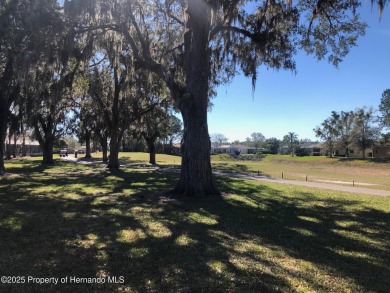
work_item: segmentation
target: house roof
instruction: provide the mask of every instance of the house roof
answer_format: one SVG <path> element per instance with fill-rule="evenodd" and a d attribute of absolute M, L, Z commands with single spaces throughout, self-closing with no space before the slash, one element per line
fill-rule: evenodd
<path fill-rule="evenodd" d="M 254 147 L 250 147 L 243 145 L 222 145 L 221 146 L 213 147 L 217 149 L 217 148 L 222 149 L 242 149 L 240 150 L 245 149 L 255 149 Z"/>
<path fill-rule="evenodd" d="M 317 142 L 305 142 L 301 144 L 300 147 L 301 148 L 322 148 L 322 144 Z"/>
<path fill-rule="evenodd" d="M 37 145 L 38 147 L 39 143 L 39 142 L 35 140 L 33 140 L 26 138 L 25 141 L 25 145 Z M 22 139 L 18 139 L 16 142 L 17 145 L 21 145 L 23 144 L 23 140 Z M 14 144 L 13 139 L 11 140 L 11 144 Z M 8 144 L 8 140 L 6 140 L 5 143 Z"/>
<path fill-rule="evenodd" d="M 237 145 L 237 147 L 239 147 L 241 149 L 255 149 L 255 147 L 252 147 L 244 145 Z"/>
<path fill-rule="evenodd" d="M 387 149 L 385 148 L 390 148 L 390 145 L 381 145 L 377 146 L 374 146 L 374 148 L 382 148 Z"/>

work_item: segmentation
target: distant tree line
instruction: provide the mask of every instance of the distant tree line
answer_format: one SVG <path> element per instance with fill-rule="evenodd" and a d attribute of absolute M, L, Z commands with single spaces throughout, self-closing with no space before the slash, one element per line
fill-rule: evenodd
<path fill-rule="evenodd" d="M 352 111 L 331 112 L 331 116 L 326 119 L 318 126 L 313 129 L 316 136 L 322 141 L 325 146 L 326 152 L 329 156 L 334 156 L 336 148 L 344 150 L 345 156 L 349 157 L 352 148 L 359 148 L 362 152 L 362 157 L 365 158 L 365 152 L 367 148 L 377 145 L 390 145 L 390 132 L 383 132 L 384 129 L 390 128 L 390 89 L 386 89 L 383 93 L 379 107 L 379 111 L 375 111 L 373 107 L 364 107 L 358 108 Z M 308 139 L 299 139 L 295 132 L 288 132 L 281 140 L 277 138 L 266 138 L 261 132 L 254 132 L 244 141 L 234 141 L 230 144 L 237 145 L 242 145 L 254 147 L 256 151 L 265 154 L 286 154 L 301 156 L 309 154 L 300 147 L 305 143 L 315 143 Z M 211 142 L 220 147 L 223 144 L 228 144 L 228 138 L 223 134 L 219 133 L 211 135 Z"/>
<path fill-rule="evenodd" d="M 255 153 L 268 154 L 278 154 L 285 150 L 285 152 L 290 154 L 295 155 L 299 148 L 299 145 L 304 142 L 311 141 L 308 139 L 303 139 L 299 140 L 298 135 L 294 132 L 290 132 L 285 135 L 282 140 L 274 137 L 266 138 L 262 133 L 258 132 L 253 132 L 250 137 L 247 137 L 245 141 L 241 141 L 237 140 L 230 143 L 233 145 L 242 145 L 255 148 Z M 211 143 L 220 148 L 223 144 L 229 144 L 228 139 L 225 135 L 220 133 L 216 133 L 211 135 Z"/>
<path fill-rule="evenodd" d="M 327 152 L 332 157 L 335 149 L 344 149 L 346 157 L 349 157 L 351 148 L 357 148 L 361 150 L 363 159 L 365 156 L 366 149 L 375 145 L 386 145 L 390 143 L 390 137 L 389 133 L 382 133 L 383 129 L 390 127 L 390 89 L 383 92 L 378 114 L 373 107 L 364 107 L 358 108 L 353 111 L 342 111 L 340 112 L 332 111 L 331 116 L 324 120 L 320 125 L 313 129 L 316 135 L 326 144 Z"/>

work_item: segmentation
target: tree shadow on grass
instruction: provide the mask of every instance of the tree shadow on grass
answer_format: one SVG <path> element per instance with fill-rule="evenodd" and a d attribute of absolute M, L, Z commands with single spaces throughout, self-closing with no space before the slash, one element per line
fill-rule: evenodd
<path fill-rule="evenodd" d="M 261 198 L 261 194 L 264 193 L 264 187 L 260 186 L 257 190 L 252 185 L 248 185 L 244 190 L 241 186 L 238 190 L 234 188 L 234 181 L 229 183 L 230 179 L 225 179 L 220 182 L 226 190 L 237 194 L 244 193 L 246 197 L 263 206 L 258 219 L 262 219 L 250 226 L 256 226 L 257 234 L 286 251 L 292 257 L 308 261 L 320 267 L 327 268 L 336 275 L 350 279 L 357 283 L 361 291 L 385 292 L 386 288 L 390 288 L 390 281 L 386 276 L 390 275 L 388 264 L 390 260 L 390 233 L 388 227 L 390 223 L 390 213 L 367 207 L 362 206 L 361 202 L 350 199 L 338 199 L 318 198 L 315 194 L 297 192 L 293 198 L 284 196 L 271 189 L 272 198 Z M 233 217 L 245 222 L 245 213 L 248 209 L 245 205 L 241 205 L 243 217 Z M 329 288 L 318 288 L 328 292 Z"/>
<path fill-rule="evenodd" d="M 219 178 L 218 182 L 223 191 L 233 195 L 224 198 L 216 197 L 201 200 L 188 198 L 176 199 L 162 196 L 159 191 L 169 189 L 178 175 L 158 172 L 136 172 L 125 170 L 103 170 L 90 174 L 79 174 L 76 180 L 80 186 L 94 186 L 92 191 L 84 191 L 81 187 L 73 199 L 65 190 L 54 193 L 50 191 L 33 194 L 26 193 L 26 187 L 16 180 L 6 181 L 0 192 L 12 186 L 12 191 L 0 197 L 0 274 L 5 275 L 19 275 L 43 277 L 94 277 L 99 276 L 124 277 L 124 283 L 112 284 L 106 280 L 105 284 L 81 284 L 71 283 L 55 285 L 6 285 L 7 292 L 67 292 L 71 290 L 101 292 L 127 290 L 137 292 L 297 292 L 294 283 L 298 281 L 312 291 L 337 291 L 339 284 L 327 283 L 331 278 L 322 279 L 318 274 L 325 274 L 351 281 L 352 291 L 367 291 L 380 292 L 389 287 L 389 236 L 388 227 L 390 220 L 389 214 L 372 208 L 353 208 L 360 203 L 353 200 L 335 200 L 318 197 L 314 194 L 297 192 L 293 198 L 276 189 L 262 185 L 248 184 L 239 179 Z M 73 191 L 74 177 L 27 178 L 29 184 L 44 184 L 55 187 L 68 186 Z"/>
<path fill-rule="evenodd" d="M 18 174 L 42 172 L 50 166 L 41 164 L 41 161 L 25 160 L 15 160 L 10 162 L 8 167 L 6 168 L 6 172 L 9 174 Z"/>
<path fill-rule="evenodd" d="M 149 164 L 147 160 L 134 160 L 129 157 L 120 157 L 119 159 L 119 163 L 121 166 L 121 168 L 128 167 L 154 167 L 153 165 Z M 83 157 L 85 158 L 79 158 L 78 161 L 86 164 L 97 165 L 105 165 L 108 163 L 103 163 L 102 158 L 87 158 Z"/>
<path fill-rule="evenodd" d="M 214 172 L 218 172 L 234 174 L 255 175 L 270 178 L 272 178 L 272 176 L 262 171 L 258 170 L 249 169 L 247 165 L 241 164 L 221 163 L 215 163 L 211 166 Z"/>

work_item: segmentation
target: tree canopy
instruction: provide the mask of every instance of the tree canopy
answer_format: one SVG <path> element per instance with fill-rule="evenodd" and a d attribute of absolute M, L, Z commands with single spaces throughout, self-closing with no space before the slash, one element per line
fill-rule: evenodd
<path fill-rule="evenodd" d="M 329 156 L 333 157 L 335 147 L 338 146 L 344 149 L 346 157 L 349 157 L 350 149 L 351 147 L 356 146 L 362 151 L 362 157 L 365 158 L 365 150 L 370 146 L 379 138 L 381 128 L 378 124 L 378 120 L 374 113 L 374 109 L 372 108 L 361 107 L 353 111 L 346 112 L 342 111 L 339 113 L 335 111 L 332 111 L 331 116 L 323 121 L 320 126 L 317 126 L 314 130 L 315 134 L 326 142 Z"/>
<path fill-rule="evenodd" d="M 382 121 L 384 126 L 389 127 L 390 127 L 390 89 L 386 89 L 382 94 L 381 102 L 379 106 L 379 111 L 381 112 L 382 116 Z"/>
<path fill-rule="evenodd" d="M 124 96 L 141 92 L 148 87 L 148 82 L 136 77 L 147 76 L 146 81 L 158 80 L 159 87 L 164 88 L 162 96 L 169 96 L 174 107 L 181 113 L 183 120 L 182 168 L 180 178 L 172 193 L 193 196 L 202 196 L 220 193 L 213 179 L 210 160 L 210 142 L 207 123 L 207 114 L 215 85 L 229 81 L 239 71 L 252 78 L 253 89 L 257 78 L 257 71 L 260 66 L 275 69 L 296 70 L 295 56 L 299 50 L 303 50 L 319 59 L 326 59 L 337 67 L 360 36 L 364 34 L 366 25 L 356 11 L 362 2 L 355 0 L 328 0 L 270 1 L 240 0 L 236 1 L 220 0 L 66 0 L 62 2 L 43 0 L 31 4 L 33 9 L 38 2 L 44 4 L 37 13 L 22 15 L 21 19 L 33 19 L 27 29 L 35 32 L 32 36 L 37 37 L 53 30 L 52 38 L 43 44 L 59 44 L 55 55 L 45 63 L 50 78 L 65 86 L 60 88 L 62 92 L 71 85 L 69 73 L 75 69 L 69 61 L 79 62 L 84 56 L 82 47 L 93 55 L 106 54 L 105 60 L 111 65 L 109 75 L 113 78 L 112 99 L 112 110 L 119 109 Z M 114 115 L 111 124 L 111 149 L 116 150 L 123 133 L 118 115 Z M 0 8 L 0 13 L 6 13 L 10 9 L 21 6 L 29 7 L 29 1 L 2 1 Z M 14 70 L 5 66 L 9 63 L 4 61 L 0 67 L 2 73 Z M 3 84 L 11 85 L 11 79 L 2 74 Z M 387 1 L 378 0 L 378 6 L 381 12 Z M 45 21 L 56 18 L 60 20 L 59 25 Z M 47 12 L 49 17 L 33 18 Z M 113 156 L 110 165 L 117 166 L 117 162 Z M 14 46 L 16 42 L 5 40 L 6 44 Z M 67 33 L 63 34 L 55 32 L 58 28 Z M 46 52 L 36 47 L 33 52 Z M 92 66 L 93 61 L 90 57 L 87 65 Z M 9 109 L 9 101 L 3 107 Z M 52 54 L 43 53 L 47 58 Z M 0 85 L 0 89 L 10 88 Z M 56 95 L 50 92 L 51 99 Z M 16 30 L 11 36 L 17 36 Z"/>

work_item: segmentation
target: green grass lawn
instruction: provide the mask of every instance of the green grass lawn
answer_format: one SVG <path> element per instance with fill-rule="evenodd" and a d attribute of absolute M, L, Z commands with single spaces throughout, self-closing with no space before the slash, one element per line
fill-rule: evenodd
<path fill-rule="evenodd" d="M 390 198 L 341 193 L 221 177 L 217 178 L 218 184 L 226 196 L 201 200 L 168 198 L 162 192 L 172 187 L 178 175 L 174 173 L 142 169 L 126 169 L 111 171 L 99 166 L 78 165 L 68 162 L 59 162 L 53 167 L 42 167 L 37 160 L 22 161 L 13 160 L 6 163 L 10 174 L 0 180 L 0 272 L 2 276 L 64 277 L 92 278 L 123 277 L 123 283 L 113 284 L 68 284 L 49 285 L 27 284 L 0 284 L 0 292 L 275 292 L 388 292 L 390 285 Z M 143 160 L 137 154 L 130 155 L 130 159 Z M 166 163 L 172 165 L 171 158 L 166 158 Z"/>
<path fill-rule="evenodd" d="M 228 155 L 215 155 L 211 157 L 214 170 L 220 171 L 251 174 L 259 174 L 278 178 L 282 177 L 282 172 L 285 179 L 306 180 L 307 175 L 309 181 L 327 180 L 334 181 L 345 181 L 352 185 L 352 182 L 377 184 L 380 186 L 367 186 L 369 187 L 390 190 L 390 161 L 367 159 L 368 160 L 339 158 L 317 157 L 292 157 L 288 155 L 268 155 L 263 159 L 259 161 L 248 161 L 232 160 Z"/>
<path fill-rule="evenodd" d="M 149 153 L 139 152 L 120 152 L 119 154 L 120 164 L 135 166 L 143 165 L 146 166 L 151 165 L 147 162 L 149 162 Z M 160 166 L 172 166 L 179 167 L 181 163 L 181 156 L 175 156 L 163 154 L 157 154 L 156 157 L 157 164 Z M 87 161 L 102 161 L 102 153 L 92 153 L 92 159 L 84 159 L 84 155 L 79 156 L 79 159 Z M 70 157 L 74 157 L 74 155 L 70 155 Z"/>
<path fill-rule="evenodd" d="M 390 160 L 377 160 L 369 159 L 365 160 L 357 159 L 333 158 L 309 156 L 305 157 L 292 157 L 288 155 L 268 155 L 263 159 L 258 161 L 234 160 L 228 155 L 212 155 L 211 159 L 213 170 L 217 171 L 250 174 L 259 174 L 278 178 L 282 177 L 282 172 L 285 179 L 304 180 L 314 181 L 326 180 L 333 181 L 342 181 L 351 186 L 354 181 L 357 186 L 361 183 L 377 184 L 374 186 L 364 186 L 371 188 L 390 190 Z M 149 154 L 145 153 L 120 153 L 120 160 L 122 164 L 148 166 Z M 159 166 L 164 167 L 171 166 L 180 167 L 181 157 L 159 154 L 157 156 L 157 162 Z M 93 154 L 94 160 L 99 161 L 101 158 L 101 153 Z"/>

